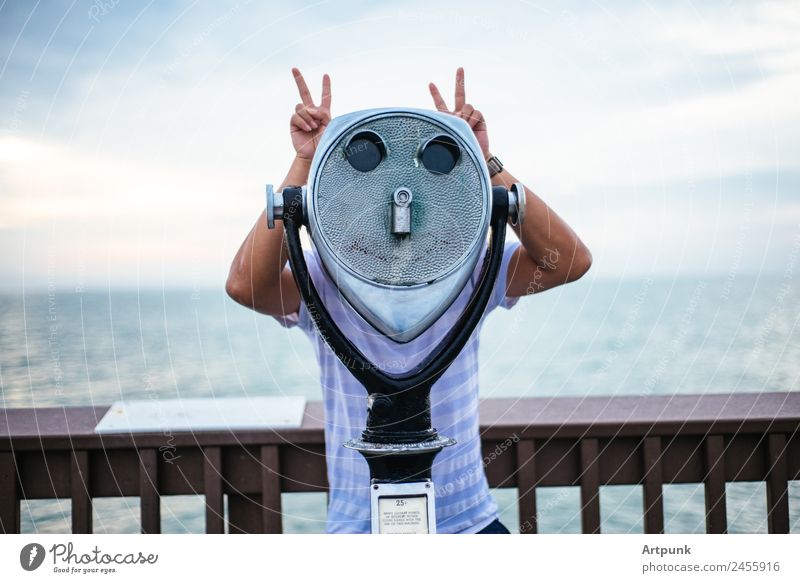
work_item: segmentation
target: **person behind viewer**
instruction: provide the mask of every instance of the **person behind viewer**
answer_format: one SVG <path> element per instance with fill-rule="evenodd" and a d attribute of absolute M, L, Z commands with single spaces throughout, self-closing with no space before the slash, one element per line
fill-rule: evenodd
<path fill-rule="evenodd" d="M 369 473 L 366 461 L 359 453 L 342 447 L 343 442 L 359 436 L 366 423 L 366 392 L 328 347 L 316 331 L 291 274 L 281 221 L 268 230 L 263 211 L 233 259 L 225 289 L 237 303 L 274 318 L 284 327 L 301 326 L 313 343 L 320 368 L 325 414 L 326 461 L 330 491 L 326 531 L 332 533 L 370 533 Z M 444 449 L 434 461 L 432 476 L 436 495 L 437 533 L 509 533 L 498 517 L 498 509 L 490 493 L 482 461 L 478 414 L 478 326 L 464 349 L 431 390 L 432 424 L 442 433 L 457 440 L 457 445 Z M 591 252 L 565 221 L 526 185 L 526 215 L 522 227 L 512 227 L 519 241 L 506 243 L 498 279 L 483 318 L 496 307 L 512 308 L 520 298 L 580 279 L 592 265 Z M 431 327 L 409 343 L 398 344 L 371 329 L 341 297 L 313 251 L 304 251 L 312 280 L 336 324 L 373 363 L 393 373 L 410 369 L 448 332 L 470 298 L 480 272 L 480 265 L 455 301 Z M 281 186 L 306 184 L 316 147 L 331 118 L 331 84 L 329 75 L 323 75 L 321 100 L 316 104 L 299 69 L 292 70 L 301 100 L 290 119 L 290 136 L 296 154 Z M 466 100 L 463 68 L 457 69 L 454 104 L 450 110 L 435 84 L 428 85 L 436 110 L 464 119 L 473 131 L 486 160 L 491 157 L 486 119 Z M 505 168 L 491 178 L 492 184 L 509 187 L 518 180 Z"/>

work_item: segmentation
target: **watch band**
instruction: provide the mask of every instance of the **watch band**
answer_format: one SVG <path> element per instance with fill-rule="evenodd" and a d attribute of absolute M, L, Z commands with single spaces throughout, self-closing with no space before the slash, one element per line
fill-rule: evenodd
<path fill-rule="evenodd" d="M 494 177 L 498 173 L 502 172 L 503 168 L 503 164 L 496 156 L 492 155 L 491 157 L 486 160 L 487 166 L 489 170 L 490 177 Z"/>

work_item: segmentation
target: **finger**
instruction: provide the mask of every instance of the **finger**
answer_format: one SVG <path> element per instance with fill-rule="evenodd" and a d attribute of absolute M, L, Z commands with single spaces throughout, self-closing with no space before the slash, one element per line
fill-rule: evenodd
<path fill-rule="evenodd" d="M 306 83 L 300 71 L 296 68 L 292 68 L 292 72 L 294 76 L 299 92 L 302 102 L 306 105 L 312 105 L 313 101 L 310 92 Z"/>
<path fill-rule="evenodd" d="M 469 124 L 471 128 L 475 125 L 476 121 L 473 117 L 474 107 L 469 104 L 465 104 L 460 113 L 461 117 Z"/>
<path fill-rule="evenodd" d="M 296 112 L 307 124 L 311 129 L 315 129 L 318 125 L 317 121 L 313 117 L 310 110 L 306 108 L 301 104 L 296 105 Z"/>
<path fill-rule="evenodd" d="M 458 67 L 456 74 L 455 99 L 455 110 L 458 111 L 464 108 L 465 102 L 465 95 L 464 72 L 463 67 Z"/>
<path fill-rule="evenodd" d="M 307 110 L 312 118 L 322 123 L 326 123 L 331 120 L 330 111 L 326 108 L 312 108 Z"/>
<path fill-rule="evenodd" d="M 440 111 L 448 112 L 449 110 L 440 93 L 438 89 L 434 83 L 429 83 L 429 89 L 431 94 L 433 98 L 436 109 Z"/>
<path fill-rule="evenodd" d="M 469 123 L 470 127 L 474 129 L 480 120 L 480 112 L 474 109 L 474 107 L 469 104 L 466 104 L 464 109 L 465 115 L 465 120 Z"/>
<path fill-rule="evenodd" d="M 475 124 L 471 127 L 475 130 L 486 130 L 486 125 L 485 120 L 482 113 L 476 109 L 472 114 L 472 116 L 475 120 Z"/>
<path fill-rule="evenodd" d="M 295 113 L 291 118 L 290 123 L 292 127 L 298 128 L 304 131 L 308 132 L 312 131 L 311 126 L 301 117 L 299 113 Z"/>
<path fill-rule="evenodd" d="M 331 87 L 330 78 L 328 74 L 324 74 L 322 84 L 322 92 L 321 107 L 329 109 L 331 102 Z"/>

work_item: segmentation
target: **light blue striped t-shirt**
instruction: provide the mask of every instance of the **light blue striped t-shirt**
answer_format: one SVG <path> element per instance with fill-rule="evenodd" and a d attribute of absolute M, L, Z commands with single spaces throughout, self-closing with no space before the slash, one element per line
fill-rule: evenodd
<path fill-rule="evenodd" d="M 497 518 L 497 506 L 491 496 L 483 469 L 478 416 L 478 339 L 483 319 L 462 352 L 433 387 L 431 393 L 431 409 L 433 425 L 441 435 L 457 439 L 457 444 L 446 448 L 436 456 L 432 470 L 436 499 L 437 533 L 476 533 Z M 303 302 L 297 312 L 276 319 L 285 327 L 299 326 L 311 340 L 319 363 L 324 404 L 327 472 L 330 489 L 326 530 L 330 533 L 368 533 L 370 529 L 370 477 L 367 463 L 359 453 L 343 447 L 344 442 L 359 437 L 366 425 L 367 393 L 318 334 Z M 342 331 L 373 364 L 386 371 L 395 373 L 409 370 L 429 354 L 439 341 L 453 326 L 472 294 L 480 274 L 482 259 L 478 263 L 470 280 L 448 310 L 427 330 L 415 339 L 405 344 L 396 343 L 383 336 L 357 314 L 340 294 L 321 264 L 315 251 L 304 252 L 312 280 L 331 316 Z M 506 242 L 500 271 L 484 316 L 499 305 L 510 309 L 518 299 L 505 296 L 509 260 L 520 242 Z"/>

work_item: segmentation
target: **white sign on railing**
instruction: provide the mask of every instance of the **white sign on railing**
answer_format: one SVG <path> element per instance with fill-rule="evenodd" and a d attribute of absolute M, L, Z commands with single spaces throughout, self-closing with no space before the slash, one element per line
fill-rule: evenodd
<path fill-rule="evenodd" d="M 126 400 L 114 402 L 95 428 L 95 433 L 159 432 L 168 429 L 174 432 L 185 431 L 237 430 L 275 428 L 300 428 L 307 399 L 301 396 L 276 397 L 243 397 Z"/>

